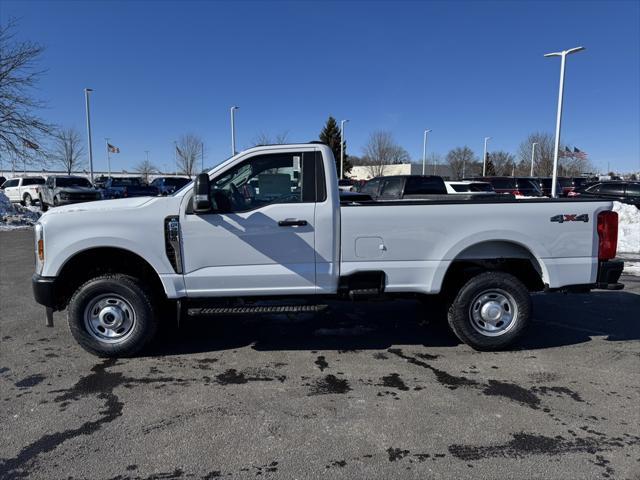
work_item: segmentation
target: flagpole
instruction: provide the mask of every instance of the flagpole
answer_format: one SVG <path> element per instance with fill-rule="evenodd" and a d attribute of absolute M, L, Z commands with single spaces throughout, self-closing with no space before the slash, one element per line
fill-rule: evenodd
<path fill-rule="evenodd" d="M 108 142 L 109 138 L 105 138 L 106 149 L 107 153 L 108 167 L 108 176 L 110 179 L 111 175 L 110 158 L 109 146 Z"/>
<path fill-rule="evenodd" d="M 176 177 L 178 173 L 178 160 L 177 153 L 178 149 L 177 145 L 177 141 L 174 141 L 174 151 L 175 169 L 175 173 Z"/>
<path fill-rule="evenodd" d="M 90 118 L 89 97 L 89 93 L 93 91 L 93 90 L 89 88 L 84 88 L 85 97 L 86 119 L 88 139 L 88 147 L 90 166 L 90 177 L 92 184 L 94 179 L 93 164 L 93 155 L 92 148 L 91 129 Z"/>

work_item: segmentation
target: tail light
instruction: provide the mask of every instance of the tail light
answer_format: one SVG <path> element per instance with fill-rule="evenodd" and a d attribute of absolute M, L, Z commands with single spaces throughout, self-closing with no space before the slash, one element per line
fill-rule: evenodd
<path fill-rule="evenodd" d="M 514 190 L 513 193 L 513 195 L 518 196 L 525 196 L 518 190 Z"/>
<path fill-rule="evenodd" d="M 613 258 L 616 256 L 617 248 L 618 226 L 618 213 L 611 211 L 605 211 L 598 214 L 597 223 L 597 230 L 599 238 L 598 253 L 598 260 L 605 261 Z"/>
<path fill-rule="evenodd" d="M 569 191 L 567 194 L 568 197 L 575 197 L 580 196 L 580 193 L 572 190 L 573 191 Z"/>

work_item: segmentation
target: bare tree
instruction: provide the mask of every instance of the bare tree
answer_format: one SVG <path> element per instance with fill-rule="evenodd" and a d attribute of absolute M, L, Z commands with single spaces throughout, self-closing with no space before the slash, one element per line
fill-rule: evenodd
<path fill-rule="evenodd" d="M 60 165 L 69 175 L 74 171 L 82 169 L 85 164 L 84 155 L 85 152 L 80 133 L 72 127 L 58 131 L 55 135 L 55 145 L 52 157 L 58 165 Z"/>
<path fill-rule="evenodd" d="M 138 173 L 143 177 L 146 183 L 149 183 L 149 179 L 150 175 L 157 173 L 159 171 L 158 168 L 147 159 L 145 159 L 136 165 L 135 170 Z"/>
<path fill-rule="evenodd" d="M 495 151 L 488 154 L 492 163 L 495 175 L 500 176 L 511 176 L 514 171 L 515 161 L 515 157 L 511 154 L 507 152 L 503 151 Z"/>
<path fill-rule="evenodd" d="M 446 157 L 446 160 L 450 167 L 453 177 L 457 179 L 461 179 L 466 176 L 472 174 L 472 166 L 475 160 L 473 151 L 469 147 L 465 146 L 463 147 L 458 147 L 449 151 Z"/>
<path fill-rule="evenodd" d="M 252 146 L 268 145 L 285 144 L 287 143 L 288 135 L 288 131 L 284 131 L 275 135 L 276 136 L 272 138 L 269 134 L 262 132 L 255 137 L 252 141 Z"/>
<path fill-rule="evenodd" d="M 20 42 L 15 39 L 16 22 L 11 20 L 4 25 L 0 25 L 0 154 L 8 154 L 25 163 L 34 164 L 36 159 L 41 161 L 45 158 L 40 148 L 41 138 L 48 136 L 53 133 L 54 127 L 47 123 L 33 112 L 44 107 L 43 103 L 32 96 L 32 91 L 42 73 L 36 66 L 37 61 L 44 50 L 43 46 L 30 42 Z"/>
<path fill-rule="evenodd" d="M 178 171 L 182 174 L 191 177 L 198 171 L 198 159 L 202 152 L 202 147 L 203 143 L 201 138 L 194 134 L 187 134 L 182 136 L 177 144 L 177 161 Z"/>
<path fill-rule="evenodd" d="M 410 157 L 407 151 L 402 147 L 396 143 L 391 132 L 381 130 L 372 133 L 363 149 L 363 162 L 367 167 L 368 173 L 373 177 L 383 176 L 388 165 L 406 163 L 410 162 Z"/>
<path fill-rule="evenodd" d="M 523 175 L 529 175 L 531 168 L 531 162 L 532 144 L 536 142 L 534 162 L 534 176 L 551 176 L 553 169 L 554 148 L 555 142 L 552 134 L 541 132 L 534 132 L 528 136 L 526 140 L 521 143 L 517 153 L 518 165 L 518 174 Z"/>

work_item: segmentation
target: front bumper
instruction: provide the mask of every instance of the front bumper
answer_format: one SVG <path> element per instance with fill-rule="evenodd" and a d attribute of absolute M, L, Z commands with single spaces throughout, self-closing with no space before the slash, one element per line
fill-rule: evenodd
<path fill-rule="evenodd" d="M 56 286 L 56 277 L 44 277 L 37 274 L 32 275 L 32 287 L 35 301 L 40 304 L 46 307 L 55 309 L 57 305 Z"/>

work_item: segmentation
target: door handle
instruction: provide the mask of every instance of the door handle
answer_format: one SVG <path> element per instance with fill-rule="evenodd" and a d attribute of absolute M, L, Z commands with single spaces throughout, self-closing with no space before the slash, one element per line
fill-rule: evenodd
<path fill-rule="evenodd" d="M 295 226 L 305 226 L 309 223 L 306 220 L 288 219 L 284 220 L 282 220 L 278 221 L 278 225 L 282 227 Z"/>

